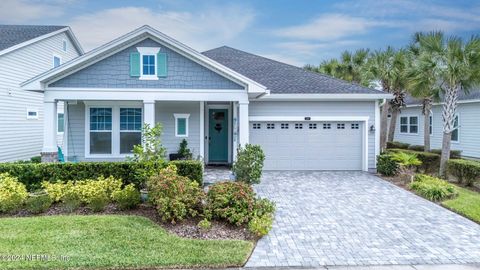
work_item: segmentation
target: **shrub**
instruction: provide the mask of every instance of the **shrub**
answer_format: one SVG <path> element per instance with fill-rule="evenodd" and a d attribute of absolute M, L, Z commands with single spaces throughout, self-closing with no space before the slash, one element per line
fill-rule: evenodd
<path fill-rule="evenodd" d="M 409 151 L 410 150 L 417 151 L 424 151 L 425 149 L 426 148 L 422 145 L 412 145 L 408 146 Z"/>
<path fill-rule="evenodd" d="M 248 226 L 248 230 L 252 233 L 258 237 L 261 237 L 267 234 L 271 230 L 273 222 L 273 216 L 271 215 L 264 215 L 262 216 L 255 216 L 249 221 Z"/>
<path fill-rule="evenodd" d="M 399 141 L 394 141 L 392 142 L 387 142 L 387 149 L 409 149 L 407 148 L 411 145 L 407 143 L 397 142 Z"/>
<path fill-rule="evenodd" d="M 237 159 L 233 165 L 232 170 L 236 177 L 236 180 L 244 182 L 248 184 L 256 184 L 260 183 L 265 156 L 263 151 L 259 145 L 246 144 L 245 148 L 239 147 L 237 151 Z"/>
<path fill-rule="evenodd" d="M 87 207 L 91 209 L 92 211 L 97 212 L 103 211 L 108 203 L 109 203 L 109 198 L 107 194 L 99 192 L 95 194 L 90 197 L 89 196 L 89 200 L 87 204 Z"/>
<path fill-rule="evenodd" d="M 445 181 L 438 178 L 426 175 L 419 174 L 414 177 L 414 182 L 410 183 L 409 188 L 413 190 L 420 195 L 430 200 L 435 201 L 439 201 L 447 199 L 452 198 L 457 195 L 457 191 L 455 187 L 451 184 Z"/>
<path fill-rule="evenodd" d="M 230 223 L 238 226 L 244 224 L 248 223 L 254 210 L 255 202 L 255 194 L 251 186 L 240 182 L 220 182 L 211 186 L 207 194 L 206 207 L 207 213 L 213 218 L 226 220 Z"/>
<path fill-rule="evenodd" d="M 452 159 L 448 161 L 448 172 L 453 175 L 457 177 L 460 183 L 464 183 L 468 186 L 472 186 L 475 182 L 480 180 L 480 162 L 471 160 L 457 159 Z"/>
<path fill-rule="evenodd" d="M 195 216 L 199 214 L 202 208 L 202 201 L 204 197 L 204 194 L 197 182 L 191 180 L 186 177 L 177 175 L 177 168 L 173 165 L 170 165 L 166 168 L 161 170 L 158 175 L 152 176 L 147 183 L 149 194 L 149 198 L 154 205 L 164 221 L 171 221 L 172 223 L 190 216 Z"/>
<path fill-rule="evenodd" d="M 193 156 L 190 149 L 188 147 L 188 143 L 186 139 L 183 139 L 180 144 L 179 147 L 179 149 L 177 153 L 181 158 L 189 160 L 192 159 Z"/>
<path fill-rule="evenodd" d="M 461 152 L 463 151 L 459 150 L 450 150 L 450 158 L 455 159 L 460 159 L 461 157 Z M 436 154 L 441 155 L 442 150 L 440 149 L 433 149 L 429 152 Z"/>
<path fill-rule="evenodd" d="M 398 166 L 397 164 L 392 158 L 390 154 L 382 154 L 377 157 L 377 172 L 385 176 L 392 176 L 396 175 L 398 170 Z"/>
<path fill-rule="evenodd" d="M 49 209 L 52 204 L 52 199 L 46 194 L 42 194 L 40 195 L 30 195 L 28 199 L 26 201 L 26 209 L 30 212 L 34 214 L 36 214 L 44 212 Z"/>
<path fill-rule="evenodd" d="M 203 164 L 201 161 L 195 160 L 175 160 L 168 163 L 176 166 L 178 175 L 187 177 L 192 180 L 197 182 L 201 188 L 202 185 L 203 187 Z"/>
<path fill-rule="evenodd" d="M 81 200 L 78 194 L 72 191 L 67 191 L 64 195 L 61 200 L 63 205 L 63 208 L 68 212 L 72 212 L 79 208 L 81 205 Z"/>
<path fill-rule="evenodd" d="M 117 190 L 112 193 L 112 197 L 113 199 L 117 204 L 120 209 L 131 209 L 136 207 L 141 201 L 140 196 L 140 192 L 137 190 L 133 184 L 130 184 L 126 186 L 121 190 Z"/>
<path fill-rule="evenodd" d="M 418 157 L 417 158 L 423 163 L 419 166 L 417 166 L 419 170 L 424 172 L 427 173 L 434 173 L 438 172 L 440 163 L 440 157 L 439 155 L 434 153 L 417 151 L 401 149 L 388 149 L 387 153 L 391 153 L 402 152 L 414 154 Z"/>
<path fill-rule="evenodd" d="M 23 204 L 28 196 L 28 194 L 25 185 L 19 182 L 18 179 L 5 173 L 0 175 L 0 212 L 11 212 L 19 209 Z"/>
<path fill-rule="evenodd" d="M 206 219 L 202 219 L 197 225 L 198 228 L 202 231 L 209 231 L 211 229 L 212 225 L 210 221 Z"/>
<path fill-rule="evenodd" d="M 265 198 L 258 198 L 255 200 L 254 209 L 252 215 L 255 216 L 260 217 L 266 215 L 273 215 L 273 212 L 274 214 L 276 208 L 275 203 Z"/>
<path fill-rule="evenodd" d="M 70 163 L 41 163 L 37 164 L 33 163 L 24 164 L 8 163 L 0 163 L 0 173 L 9 173 L 12 177 L 17 177 L 19 181 L 26 185 L 28 190 L 34 190 L 40 188 L 43 181 L 54 183 L 68 181 L 77 181 L 87 179 L 96 179 L 101 176 L 112 176 L 117 179 L 122 179 L 124 186 L 133 183 L 137 187 L 142 187 L 147 180 L 149 175 L 157 173 L 168 164 L 164 162 L 147 164 L 140 162 L 86 162 Z M 193 180 L 201 182 L 203 175 L 203 168 L 200 161 L 176 161 L 172 163 L 179 168 L 179 175 L 186 176 Z"/>

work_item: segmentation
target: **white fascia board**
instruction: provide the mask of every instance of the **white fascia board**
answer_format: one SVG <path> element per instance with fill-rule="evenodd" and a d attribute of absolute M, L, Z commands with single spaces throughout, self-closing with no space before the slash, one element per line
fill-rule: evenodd
<path fill-rule="evenodd" d="M 476 103 L 480 103 L 480 99 L 471 99 L 469 100 L 460 100 L 456 103 L 461 104 Z M 409 104 L 411 105 L 406 105 L 406 107 L 421 107 L 424 105 L 420 104 Z M 432 106 L 437 106 L 445 104 L 442 102 L 436 102 L 438 103 L 433 103 Z"/>
<path fill-rule="evenodd" d="M 340 100 L 369 100 L 388 99 L 393 98 L 393 95 L 388 93 L 381 93 L 377 94 L 273 94 L 267 95 L 255 100 L 258 101 L 312 101 L 329 100 L 333 101 Z"/>
<path fill-rule="evenodd" d="M 91 100 L 130 101 L 140 100 L 155 101 L 220 101 L 224 102 L 229 101 L 248 102 L 248 96 L 246 92 L 242 90 L 238 90 L 234 91 L 230 90 L 209 90 L 187 89 L 107 89 L 109 90 L 94 88 L 92 89 L 68 89 L 48 90 L 44 92 L 44 100 Z"/>
<path fill-rule="evenodd" d="M 119 46 L 123 44 L 126 46 L 131 46 L 130 41 L 138 42 L 138 38 L 144 39 L 151 38 L 165 46 L 207 68 L 215 72 L 223 74 L 247 86 L 248 92 L 266 92 L 266 87 L 228 68 L 209 58 L 189 47 L 146 25 L 137 29 L 99 47 L 55 69 L 43 73 L 33 78 L 22 83 L 22 89 L 33 91 L 43 91 L 45 86 L 44 82 L 49 81 L 58 75 L 66 73 L 70 74 L 76 70 L 84 68 L 97 62 L 120 50 Z M 110 54 L 104 54 L 113 49 L 118 49 Z M 88 62 L 90 59 L 96 59 L 96 61 Z M 87 61 L 87 65 L 81 65 Z M 96 56 L 103 54 L 100 58 Z"/>

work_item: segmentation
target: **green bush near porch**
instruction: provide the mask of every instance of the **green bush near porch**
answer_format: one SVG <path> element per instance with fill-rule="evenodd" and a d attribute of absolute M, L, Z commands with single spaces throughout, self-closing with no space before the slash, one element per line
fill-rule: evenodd
<path fill-rule="evenodd" d="M 418 168 L 421 172 L 428 173 L 432 173 L 434 174 L 438 172 L 440 164 L 440 155 L 434 153 L 404 149 L 388 149 L 386 153 L 390 153 L 403 152 L 411 154 L 415 154 L 417 157 L 422 163 L 422 165 L 418 166 Z"/>
<path fill-rule="evenodd" d="M 0 163 L 0 173 L 8 173 L 12 176 L 18 178 L 20 182 L 26 185 L 28 190 L 33 190 L 38 189 L 43 181 L 53 182 L 64 181 L 75 181 L 87 179 L 95 179 L 101 176 L 112 176 L 117 179 L 122 179 L 124 185 L 132 183 L 139 187 L 143 186 L 147 179 L 144 173 L 145 165 L 141 162 L 80 162 L 76 163 L 29 163 L 25 164 L 9 163 Z M 172 162 L 178 169 L 179 175 L 187 177 L 192 180 L 198 182 L 201 186 L 203 183 L 203 164 L 199 161 L 190 161 L 178 161 Z M 166 167 L 167 162 L 163 162 L 155 165 L 158 171 Z"/>

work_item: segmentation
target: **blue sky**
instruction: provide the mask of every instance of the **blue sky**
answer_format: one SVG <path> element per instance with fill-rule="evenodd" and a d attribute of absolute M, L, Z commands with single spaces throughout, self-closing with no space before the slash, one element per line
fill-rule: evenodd
<path fill-rule="evenodd" d="M 318 64 L 321 60 L 339 56 L 343 50 L 354 50 L 360 48 L 380 49 L 388 45 L 399 47 L 409 42 L 413 33 L 419 31 L 443 30 L 447 33 L 467 38 L 474 34 L 480 34 L 480 1 L 438 1 L 404 0 L 396 1 L 376 0 L 318 1 L 296 0 L 289 1 L 281 0 L 272 1 L 260 0 L 225 1 L 148 0 L 144 1 L 106 0 L 89 1 L 82 0 L 0 0 L 0 23 L 11 24 L 55 24 L 71 26 L 84 48 L 89 50 L 142 25 L 148 24 L 190 46 L 200 51 L 226 45 L 299 66 L 306 64 Z"/>

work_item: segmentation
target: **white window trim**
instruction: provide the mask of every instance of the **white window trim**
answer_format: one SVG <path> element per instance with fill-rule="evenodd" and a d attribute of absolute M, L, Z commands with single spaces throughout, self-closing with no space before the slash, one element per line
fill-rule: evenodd
<path fill-rule="evenodd" d="M 57 112 L 57 131 L 57 135 L 61 135 L 64 134 L 65 130 L 65 114 L 64 112 Z M 58 129 L 59 131 L 58 119 L 59 119 L 58 115 L 61 114 L 63 114 L 64 116 L 64 130 L 63 132 L 59 132 Z"/>
<path fill-rule="evenodd" d="M 134 154 L 120 154 L 120 108 L 138 108 L 142 109 L 142 124 L 144 117 L 143 105 L 138 102 L 123 102 L 119 103 L 115 102 L 85 102 L 85 140 L 84 138 L 85 146 L 85 158 L 124 158 L 132 156 Z M 90 108 L 112 108 L 112 154 L 90 154 Z"/>
<path fill-rule="evenodd" d="M 461 124 L 460 119 L 461 121 L 460 114 L 458 113 L 454 116 L 457 117 L 458 117 L 458 121 L 457 128 L 456 128 L 458 131 L 458 136 L 456 141 L 452 139 L 451 142 L 455 144 L 459 144 L 460 142 L 460 129 L 461 125 L 460 122 Z M 453 131 L 452 132 L 453 134 Z"/>
<path fill-rule="evenodd" d="M 420 123 L 419 121 L 420 117 L 417 115 L 400 115 L 398 120 L 399 122 L 399 133 L 402 133 L 400 134 L 405 135 L 418 136 L 419 132 Z M 416 133 L 412 133 L 410 132 L 411 128 L 410 117 L 415 117 L 417 118 L 417 122 L 416 127 L 417 125 L 417 131 Z M 407 132 L 402 132 L 401 129 L 401 118 L 403 117 L 407 117 Z"/>
<path fill-rule="evenodd" d="M 157 55 L 161 48 L 157 47 L 137 47 L 137 50 L 140 54 L 140 75 L 139 79 L 142 80 L 157 80 L 159 79 L 157 73 Z M 153 55 L 154 57 L 154 74 L 152 75 L 144 75 L 143 72 L 143 56 L 145 55 Z"/>
<path fill-rule="evenodd" d="M 67 52 L 68 50 L 68 43 L 66 39 L 63 39 L 62 42 L 62 50 L 63 52 Z M 65 43 L 65 47 L 64 45 Z"/>
<path fill-rule="evenodd" d="M 31 120 L 35 120 L 39 119 L 39 110 L 37 109 L 27 108 L 26 113 L 26 119 Z M 29 113 L 31 112 L 35 112 L 37 114 L 34 116 L 30 116 Z"/>
<path fill-rule="evenodd" d="M 61 67 L 63 60 L 61 56 L 57 54 L 53 54 L 52 57 L 52 67 L 55 68 L 55 57 L 59 58 L 60 59 L 60 63 L 59 67 L 60 65 Z"/>
<path fill-rule="evenodd" d="M 189 135 L 189 120 L 190 114 L 182 114 L 176 113 L 174 114 L 175 122 L 175 137 L 188 137 Z M 186 119 L 186 134 L 178 134 L 178 119 Z"/>

